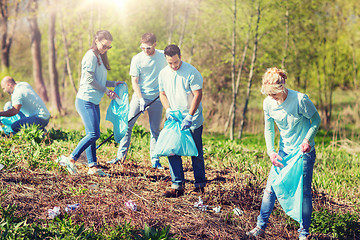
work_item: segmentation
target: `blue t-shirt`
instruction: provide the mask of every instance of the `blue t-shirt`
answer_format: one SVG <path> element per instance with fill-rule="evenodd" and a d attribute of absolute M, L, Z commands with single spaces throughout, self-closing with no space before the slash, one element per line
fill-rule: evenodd
<path fill-rule="evenodd" d="M 100 56 L 99 57 L 101 65 L 98 64 L 98 60 L 95 54 L 91 48 L 85 55 L 82 60 L 82 69 L 80 82 L 80 86 L 76 97 L 83 100 L 91 102 L 95 104 L 99 104 L 104 94 L 105 93 L 96 89 L 87 82 L 86 77 L 86 72 L 90 73 L 95 77 L 94 81 L 97 81 L 101 86 L 106 86 L 107 74 L 107 70 L 104 65 Z"/>
<path fill-rule="evenodd" d="M 46 120 L 50 118 L 50 114 L 46 107 L 45 103 L 43 101 L 40 97 L 34 90 L 29 83 L 25 82 L 20 82 L 15 85 L 15 87 L 13 93 L 11 94 L 11 98 L 12 106 L 18 105 L 22 105 L 20 111 L 27 117 L 35 116 Z"/>
<path fill-rule="evenodd" d="M 194 67 L 188 63 L 182 61 L 182 65 L 180 67 L 177 71 L 173 71 L 168 65 L 160 72 L 159 77 L 159 90 L 164 91 L 168 99 L 171 110 L 180 110 L 184 117 L 189 112 L 194 95 L 193 95 L 192 91 L 198 90 L 202 89 L 203 85 L 203 79 L 199 71 Z M 195 113 L 193 117 L 193 123 L 190 129 L 195 129 L 199 127 L 203 124 L 204 120 L 202 110 L 202 103 L 200 102 L 199 106 Z"/>
<path fill-rule="evenodd" d="M 278 105 L 276 101 L 269 96 L 265 98 L 263 105 L 265 121 L 275 122 L 277 124 L 280 134 L 280 149 L 286 153 L 290 153 L 301 145 L 312 124 L 310 120 L 317 111 L 314 105 L 307 95 L 290 89 L 288 89 L 288 96 L 282 104 Z M 266 142 L 268 153 L 274 151 L 273 142 Z M 313 150 L 315 144 L 314 139 L 310 144 Z"/>
<path fill-rule="evenodd" d="M 152 99 L 156 98 L 159 94 L 158 77 L 159 73 L 167 64 L 163 51 L 159 50 L 155 50 L 155 54 L 151 56 L 147 56 L 143 51 L 134 56 L 131 62 L 129 75 L 136 77 L 139 77 L 139 82 L 138 82 L 143 98 Z"/>

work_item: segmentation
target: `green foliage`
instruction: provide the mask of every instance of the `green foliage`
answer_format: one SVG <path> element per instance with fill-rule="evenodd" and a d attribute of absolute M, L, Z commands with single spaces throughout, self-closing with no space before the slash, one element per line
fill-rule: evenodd
<path fill-rule="evenodd" d="M 140 234 L 134 234 L 135 239 L 140 240 L 175 240 L 175 238 L 172 238 L 172 234 L 169 233 L 170 227 L 171 226 L 167 226 L 162 229 L 155 229 L 157 228 L 147 226 L 146 222 L 143 230 L 140 230 Z"/>
<path fill-rule="evenodd" d="M 133 235 L 134 231 L 135 231 L 132 225 L 126 221 L 124 223 L 117 226 L 116 227 L 115 229 L 111 230 L 109 234 L 107 239 L 112 240 L 119 240 L 117 239 L 126 240 L 131 240 L 134 238 Z"/>
<path fill-rule="evenodd" d="M 51 128 L 47 133 L 49 137 L 51 140 L 70 141 L 75 142 L 80 141 L 83 137 L 83 135 L 79 132 L 81 131 L 69 130 L 64 130 Z"/>
<path fill-rule="evenodd" d="M 355 239 L 356 236 L 360 236 L 360 222 L 359 215 L 357 214 L 346 213 L 344 214 L 340 212 L 335 212 L 333 213 L 326 209 L 321 209 L 321 211 L 315 211 L 312 215 L 311 232 L 321 233 L 330 235 L 335 238 L 340 239 Z"/>

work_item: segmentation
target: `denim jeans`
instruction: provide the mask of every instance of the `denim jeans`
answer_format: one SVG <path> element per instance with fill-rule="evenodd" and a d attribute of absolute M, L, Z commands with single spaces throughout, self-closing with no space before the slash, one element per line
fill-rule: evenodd
<path fill-rule="evenodd" d="M 99 105 L 97 105 L 88 101 L 85 101 L 81 99 L 76 98 L 75 105 L 78 112 L 84 124 L 85 128 L 86 136 L 83 138 L 81 140 L 70 156 L 74 160 L 78 160 L 82 152 L 86 151 L 86 155 L 88 160 L 88 166 L 90 167 L 97 166 L 96 149 L 96 141 L 100 136 L 100 114 Z"/>
<path fill-rule="evenodd" d="M 311 185 L 313 173 L 313 169 L 316 157 L 315 149 L 309 153 L 305 153 L 303 156 L 303 161 L 304 165 L 303 170 L 303 187 L 302 222 L 301 220 L 300 225 L 299 234 L 305 236 L 309 235 L 309 229 L 311 221 L 312 207 L 312 196 Z M 271 185 L 272 181 L 272 175 L 270 171 L 263 197 L 260 212 L 260 214 L 257 219 L 257 226 L 264 230 L 267 226 L 269 218 L 275 204 L 276 196 L 273 190 Z M 287 154 L 280 150 L 279 154 L 283 159 Z"/>
<path fill-rule="evenodd" d="M 19 131 L 21 131 L 20 130 L 22 126 L 31 125 L 35 124 L 40 126 L 41 129 L 44 129 L 47 125 L 49 123 L 49 119 L 43 119 L 35 116 L 27 117 L 24 116 L 23 113 L 19 112 L 21 119 L 20 119 L 12 124 L 11 127 L 15 133 Z"/>
<path fill-rule="evenodd" d="M 194 140 L 196 147 L 198 151 L 198 157 L 193 156 L 191 157 L 194 174 L 195 182 L 195 187 L 205 187 L 206 183 L 205 172 L 204 160 L 203 155 L 203 151 L 202 136 L 203 126 L 202 126 L 194 130 L 191 130 L 191 134 Z M 169 156 L 168 158 L 170 170 L 172 181 L 172 188 L 177 189 L 183 189 L 185 185 L 185 181 L 183 168 L 181 156 L 176 155 L 174 156 Z"/>
<path fill-rule="evenodd" d="M 147 111 L 149 116 L 150 130 L 150 157 L 152 161 L 159 160 L 158 158 L 154 158 L 153 156 L 156 144 L 160 131 L 160 126 L 162 118 L 162 105 L 159 98 L 150 105 Z M 132 121 L 128 123 L 128 130 L 124 137 L 120 141 L 118 150 L 117 154 L 117 158 L 120 159 L 126 158 L 127 153 L 130 145 L 132 130 L 137 120 L 140 115 L 139 115 L 132 120 Z M 132 118 L 140 111 L 140 106 L 139 99 L 135 93 L 131 99 L 128 119 L 130 120 Z M 147 106 L 153 99 L 144 99 Z"/>

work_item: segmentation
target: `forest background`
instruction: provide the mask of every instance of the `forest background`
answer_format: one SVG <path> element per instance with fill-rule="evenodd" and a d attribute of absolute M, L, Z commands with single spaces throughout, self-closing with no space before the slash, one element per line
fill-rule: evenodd
<path fill-rule="evenodd" d="M 104 1 L 86 0 L 75 1 L 65 0 L 22 0 L 2 0 L 1 5 L 1 78 L 6 75 L 12 75 L 18 81 L 26 81 L 31 84 L 48 105 L 53 117 L 49 126 L 60 128 L 78 128 L 82 127 L 74 107 L 74 102 L 81 72 L 81 59 L 91 44 L 95 31 L 102 29 L 110 30 L 114 38 L 113 47 L 108 53 L 111 66 L 108 76 L 108 80 L 126 80 L 132 93 L 130 78 L 128 74 L 131 58 L 140 51 L 139 45 L 141 35 L 146 32 L 154 32 L 158 39 L 157 49 L 163 49 L 167 44 L 172 43 L 179 45 L 182 51 L 182 59 L 194 65 L 201 73 L 204 79 L 204 95 L 205 131 L 224 133 L 232 139 L 241 137 L 243 130 L 254 133 L 262 133 L 262 101 L 264 97 L 260 94 L 261 77 L 267 68 L 275 66 L 286 69 L 288 73 L 287 84 L 289 88 L 308 94 L 317 107 L 322 119 L 322 129 L 336 129 L 346 137 L 359 140 L 359 133 L 356 126 L 360 126 L 359 107 L 359 66 L 360 46 L 359 1 L 354 0 L 344 1 L 335 0 L 303 1 L 291 0 L 287 1 L 205 0 L 184 0 L 180 1 L 168 0 L 108 0 Z M 101 104 L 104 112 L 110 102 L 107 98 Z M 1 104 L 9 100 L 9 96 L 1 95 Z"/>

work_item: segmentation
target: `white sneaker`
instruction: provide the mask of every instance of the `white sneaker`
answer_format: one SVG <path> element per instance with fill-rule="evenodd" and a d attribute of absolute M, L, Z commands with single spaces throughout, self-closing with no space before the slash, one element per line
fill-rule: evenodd
<path fill-rule="evenodd" d="M 245 234 L 248 235 L 246 236 L 258 238 L 259 236 L 259 238 L 264 237 L 265 233 L 265 231 L 259 227 L 257 225 L 255 228 Z"/>
<path fill-rule="evenodd" d="M 110 176 L 110 174 L 103 172 L 102 169 L 94 167 L 90 168 L 89 167 L 88 174 L 91 175 L 97 175 L 101 177 Z"/>
<path fill-rule="evenodd" d="M 63 155 L 62 155 L 56 160 L 61 166 L 65 166 L 70 174 L 72 175 L 76 175 L 77 173 L 77 168 L 75 164 L 76 163 L 74 163 L 70 161 L 70 157 L 67 157 Z"/>

